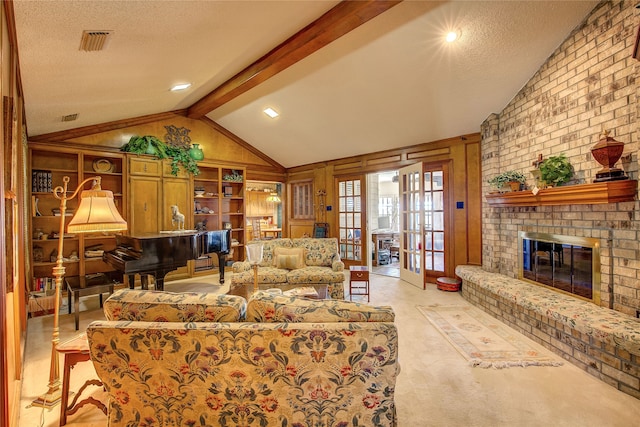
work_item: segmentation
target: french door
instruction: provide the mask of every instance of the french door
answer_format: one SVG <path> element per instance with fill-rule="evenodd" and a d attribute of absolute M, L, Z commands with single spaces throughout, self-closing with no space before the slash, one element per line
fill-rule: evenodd
<path fill-rule="evenodd" d="M 419 163 L 400 169 L 399 173 L 400 189 L 400 275 L 401 279 L 421 288 L 425 288 L 427 282 L 435 282 L 436 278 L 445 275 L 448 260 L 450 234 L 449 229 L 450 225 L 449 216 L 447 187 L 448 181 L 448 163 L 429 165 Z"/>
<path fill-rule="evenodd" d="M 366 203 L 364 203 L 366 191 L 364 174 L 355 176 L 341 177 L 336 179 L 336 191 L 338 202 L 338 227 L 339 249 L 341 258 L 347 268 L 352 265 L 367 265 L 367 261 L 365 257 L 367 250 L 367 244 L 365 224 L 366 224 Z"/>
<path fill-rule="evenodd" d="M 422 242 L 422 226 L 423 220 L 422 207 L 422 163 L 400 168 L 399 175 L 400 225 L 400 279 L 424 289 L 425 283 L 423 279 L 424 263 L 421 252 Z"/>

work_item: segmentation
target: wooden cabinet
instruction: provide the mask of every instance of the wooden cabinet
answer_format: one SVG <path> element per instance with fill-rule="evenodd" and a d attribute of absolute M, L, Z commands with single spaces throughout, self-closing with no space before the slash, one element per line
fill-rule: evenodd
<path fill-rule="evenodd" d="M 192 204 L 192 193 L 189 175 L 183 172 L 177 176 L 172 175 L 170 162 L 158 160 L 151 156 L 129 155 L 128 160 L 129 164 L 130 210 L 129 230 L 132 235 L 148 233 L 158 233 L 162 231 L 177 230 L 178 224 L 172 224 L 172 215 L 171 206 L 176 204 L 180 213 L 185 215 L 184 229 L 193 229 L 189 214 Z"/>
<path fill-rule="evenodd" d="M 262 191 L 246 191 L 246 214 L 247 218 L 264 217 L 273 217 L 275 210 L 275 204 L 267 200 L 271 193 Z"/>
<path fill-rule="evenodd" d="M 184 229 L 188 230 L 193 229 L 190 213 L 192 207 L 192 195 L 190 178 L 186 172 L 182 171 L 176 176 L 171 174 L 171 166 L 169 160 L 159 160 L 151 156 L 145 156 L 128 154 L 130 206 L 129 233 L 134 236 L 150 233 L 177 230 L 179 225 L 172 222 L 172 213 L 171 206 L 176 205 L 180 213 L 185 216 Z M 190 276 L 189 270 L 186 266 L 166 275 L 166 280 L 185 278 Z"/>
<path fill-rule="evenodd" d="M 150 156 L 102 150 L 84 150 L 75 148 L 53 147 L 46 144 L 30 143 L 29 148 L 29 161 L 32 174 L 31 205 L 32 216 L 28 232 L 32 239 L 30 250 L 31 291 L 39 291 L 41 286 L 53 286 L 53 269 L 55 261 L 50 259 L 56 249 L 61 217 L 55 214 L 61 203 L 52 193 L 53 188 L 62 184 L 64 175 L 70 178 L 68 188 L 71 193 L 86 178 L 100 175 L 102 188 L 113 192 L 115 204 L 128 224 L 127 234 L 136 235 L 172 230 L 178 227 L 172 223 L 171 205 L 176 205 L 185 218 L 184 228 L 188 230 L 196 228 L 196 224 L 206 223 L 206 230 L 217 230 L 229 227 L 232 231 L 232 255 L 227 257 L 229 263 L 244 259 L 245 229 L 245 170 L 209 163 L 199 165 L 201 173 L 194 177 L 181 170 L 178 176 L 172 175 L 170 161 L 162 161 Z M 96 273 L 104 273 L 122 282 L 123 276 L 102 260 L 102 252 L 116 249 L 115 235 L 106 233 L 64 235 L 65 276 L 80 276 Z M 213 274 L 219 260 L 208 258 L 195 261 L 193 266 L 181 268 L 167 275 L 168 280 L 189 277 L 195 270 Z M 65 222 L 69 221 L 79 202 L 78 197 L 67 201 L 68 215 L 64 217 Z M 194 188 L 204 189 L 200 196 L 195 197 Z M 90 189 L 90 183 L 84 187 Z"/>
<path fill-rule="evenodd" d="M 115 204 L 125 219 L 127 195 L 125 185 L 124 157 L 121 153 L 105 151 L 87 151 L 48 146 L 41 144 L 29 144 L 29 160 L 31 175 L 31 219 L 28 232 L 31 237 L 30 256 L 30 290 L 36 292 L 54 288 L 52 272 L 57 254 L 58 237 L 60 226 L 60 200 L 53 196 L 53 188 L 63 185 L 63 177 L 69 176 L 68 193 L 69 197 L 83 179 L 100 175 L 102 188 L 113 192 Z M 97 273 L 104 273 L 113 279 L 121 281 L 123 277 L 109 265 L 102 261 L 102 252 L 115 249 L 115 236 L 108 233 L 69 234 L 65 232 L 63 246 L 65 276 L 81 276 Z M 67 201 L 67 214 L 64 218 L 65 226 L 72 217 L 79 202 L 79 196 Z M 87 183 L 84 188 L 91 189 L 91 183 Z"/>
<path fill-rule="evenodd" d="M 162 183 L 160 177 L 144 176 L 139 176 L 131 175 L 129 184 L 130 190 L 130 217 L 128 223 L 130 235 L 137 235 L 147 233 L 157 233 L 160 229 L 161 217 L 158 212 L 158 202 L 162 196 Z"/>

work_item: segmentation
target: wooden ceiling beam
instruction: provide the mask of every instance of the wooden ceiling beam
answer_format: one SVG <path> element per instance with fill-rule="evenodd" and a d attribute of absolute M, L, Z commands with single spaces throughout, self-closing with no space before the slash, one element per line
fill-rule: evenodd
<path fill-rule="evenodd" d="M 196 102 L 187 111 L 187 116 L 191 118 L 200 118 L 219 107 L 253 88 L 306 57 L 401 2 L 402 0 L 383 1 L 379 0 L 344 0 L 313 22 L 295 34 L 249 66 Z"/>

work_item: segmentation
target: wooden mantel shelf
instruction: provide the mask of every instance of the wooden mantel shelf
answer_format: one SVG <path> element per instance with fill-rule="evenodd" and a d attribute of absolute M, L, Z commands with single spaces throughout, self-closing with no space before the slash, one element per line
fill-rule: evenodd
<path fill-rule="evenodd" d="M 533 195 L 532 191 L 521 191 L 502 193 L 493 193 L 485 195 L 489 205 L 493 207 L 543 206 L 579 204 L 601 204 L 631 201 L 635 200 L 637 189 L 637 180 L 622 180 L 615 181 L 555 187 L 540 190 L 537 195 Z"/>

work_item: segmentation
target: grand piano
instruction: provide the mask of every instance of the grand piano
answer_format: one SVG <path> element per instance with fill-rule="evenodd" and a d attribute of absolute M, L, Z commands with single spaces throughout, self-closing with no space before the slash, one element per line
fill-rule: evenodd
<path fill-rule="evenodd" d="M 143 290 L 148 288 L 148 275 L 155 276 L 155 290 L 164 290 L 164 278 L 166 274 L 178 268 L 186 265 L 189 260 L 196 259 L 211 253 L 217 253 L 219 260 L 220 284 L 224 283 L 224 274 L 225 260 L 231 249 L 231 230 L 216 230 L 214 231 L 173 233 L 148 234 L 137 236 L 116 235 L 116 249 L 104 253 L 103 259 L 117 270 L 129 276 L 129 287 L 134 288 L 134 274 L 140 274 Z"/>

